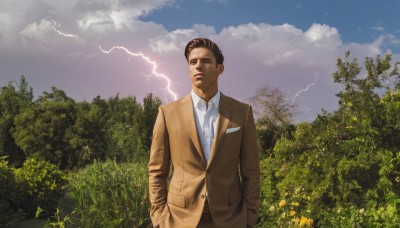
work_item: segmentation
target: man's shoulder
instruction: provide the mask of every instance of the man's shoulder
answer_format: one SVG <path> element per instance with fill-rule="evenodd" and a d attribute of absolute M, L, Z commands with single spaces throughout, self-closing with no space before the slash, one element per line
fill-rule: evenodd
<path fill-rule="evenodd" d="M 249 106 L 249 104 L 238 100 L 232 97 L 225 95 L 221 93 L 221 98 L 222 102 L 224 99 L 225 101 L 226 102 L 236 107 L 246 108 L 246 110 Z"/>
<path fill-rule="evenodd" d="M 175 101 L 165 104 L 161 105 L 161 108 L 164 110 L 172 110 L 180 107 L 181 105 L 186 104 L 186 103 L 191 101 L 190 96 L 191 95 L 184 95 L 186 96 L 182 97 Z"/>

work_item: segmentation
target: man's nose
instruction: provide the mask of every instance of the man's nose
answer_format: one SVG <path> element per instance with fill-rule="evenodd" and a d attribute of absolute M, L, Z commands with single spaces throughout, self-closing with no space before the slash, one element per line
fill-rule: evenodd
<path fill-rule="evenodd" d="M 196 69 L 199 69 L 197 70 L 202 69 L 202 67 L 203 67 L 201 62 L 199 61 L 196 65 Z"/>

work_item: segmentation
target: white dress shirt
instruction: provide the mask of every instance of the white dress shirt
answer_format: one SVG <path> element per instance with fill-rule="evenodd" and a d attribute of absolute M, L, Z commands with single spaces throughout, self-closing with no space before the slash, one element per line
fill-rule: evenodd
<path fill-rule="evenodd" d="M 213 143 L 215 135 L 216 130 L 216 126 L 218 115 L 220 96 L 220 91 L 218 91 L 216 95 L 208 102 L 208 110 L 207 107 L 206 102 L 202 99 L 192 90 L 191 95 L 194 108 L 195 119 L 197 128 L 198 135 L 199 135 L 205 157 L 207 162 L 209 161 L 211 150 Z"/>

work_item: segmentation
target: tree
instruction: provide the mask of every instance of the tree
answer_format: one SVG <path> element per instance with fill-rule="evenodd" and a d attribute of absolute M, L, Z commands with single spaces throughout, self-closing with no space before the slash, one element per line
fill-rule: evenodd
<path fill-rule="evenodd" d="M 158 112 L 159 106 L 163 105 L 162 104 L 162 101 L 157 97 L 153 97 L 152 93 L 151 93 L 143 99 L 143 114 L 145 114 L 145 117 L 142 122 L 143 123 L 142 128 L 142 134 L 141 136 L 142 142 L 146 150 L 150 149 L 151 144 L 152 140 L 152 135 L 153 129 Z"/>
<path fill-rule="evenodd" d="M 152 133 L 156 118 L 158 113 L 158 109 L 162 102 L 158 97 L 153 98 L 153 94 L 151 92 L 150 94 L 146 96 L 143 100 L 143 106 L 142 108 L 136 116 L 135 120 L 135 124 L 137 132 L 140 138 L 144 151 L 148 151 L 150 148 L 152 140 Z"/>
<path fill-rule="evenodd" d="M 70 146 L 69 140 L 70 140 L 76 117 L 75 102 L 71 99 L 54 99 L 41 98 L 39 103 L 28 109 L 25 109 L 17 115 L 14 118 L 15 127 L 13 133 L 16 143 L 25 153 L 28 158 L 29 156 L 44 158 L 45 160 L 57 165 L 61 169 L 68 168 L 69 164 L 73 163 L 76 155 Z M 53 88 L 53 92 L 64 94 L 64 92 Z M 46 97 L 58 97 L 52 93 L 44 96 Z"/>
<path fill-rule="evenodd" d="M 21 112 L 21 110 L 29 108 L 33 105 L 33 92 L 32 88 L 28 86 L 28 84 L 23 75 L 21 75 L 19 83 L 10 80 L 7 87 L 2 87 L 0 91 L 0 157 L 5 155 L 8 156 L 9 161 L 10 165 L 21 167 L 25 159 L 25 155 L 21 149 L 16 143 L 11 133 L 12 130 L 15 126 L 14 121 L 14 117 Z"/>
<path fill-rule="evenodd" d="M 44 91 L 42 96 L 39 97 L 38 102 L 50 101 L 61 102 L 70 102 L 74 103 L 74 100 L 66 95 L 66 94 L 63 90 L 57 89 L 59 88 L 52 86 L 54 87 L 51 87 L 52 92 L 50 93 L 46 91 Z"/>
<path fill-rule="evenodd" d="M 135 121 L 136 116 L 139 115 L 141 107 L 137 102 L 135 97 L 130 97 L 121 98 L 120 99 L 118 95 L 113 98 L 110 98 L 108 101 L 110 116 L 108 123 L 107 136 L 109 141 L 107 153 L 107 157 L 115 160 L 119 162 L 126 161 L 130 161 L 134 160 L 135 156 L 138 155 L 141 149 L 140 137 L 135 130 L 137 124 Z"/>
<path fill-rule="evenodd" d="M 83 102 L 75 104 L 76 110 L 76 118 L 69 142 L 72 150 L 74 150 L 76 154 L 76 159 L 73 163 L 78 167 L 82 167 L 93 162 L 95 160 L 100 161 L 104 161 L 106 158 L 107 149 L 109 145 L 109 141 L 107 137 L 108 121 L 108 114 L 107 105 L 105 101 L 98 97 L 96 97 L 92 103 Z M 102 107 L 104 103 L 106 106 Z"/>
<path fill-rule="evenodd" d="M 264 150 L 268 151 L 272 149 L 277 139 L 283 136 L 287 136 L 293 130 L 292 119 L 295 112 L 296 106 L 292 104 L 288 103 L 286 97 L 282 91 L 278 88 L 265 86 L 257 89 L 254 96 L 250 98 L 250 103 L 254 106 L 256 113 L 259 117 L 257 119 L 257 127 L 259 135 L 261 140 L 260 140 Z"/>

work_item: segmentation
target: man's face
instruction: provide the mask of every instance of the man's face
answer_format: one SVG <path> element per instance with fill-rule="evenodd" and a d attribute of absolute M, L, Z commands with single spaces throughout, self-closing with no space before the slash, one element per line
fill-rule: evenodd
<path fill-rule="evenodd" d="M 214 89 L 218 89 L 218 76 L 223 72 L 224 68 L 223 64 L 217 64 L 214 56 L 212 52 L 205 48 L 194 48 L 191 52 L 188 58 L 189 70 L 189 75 L 192 82 L 192 87 L 197 88 L 203 90 Z"/>

